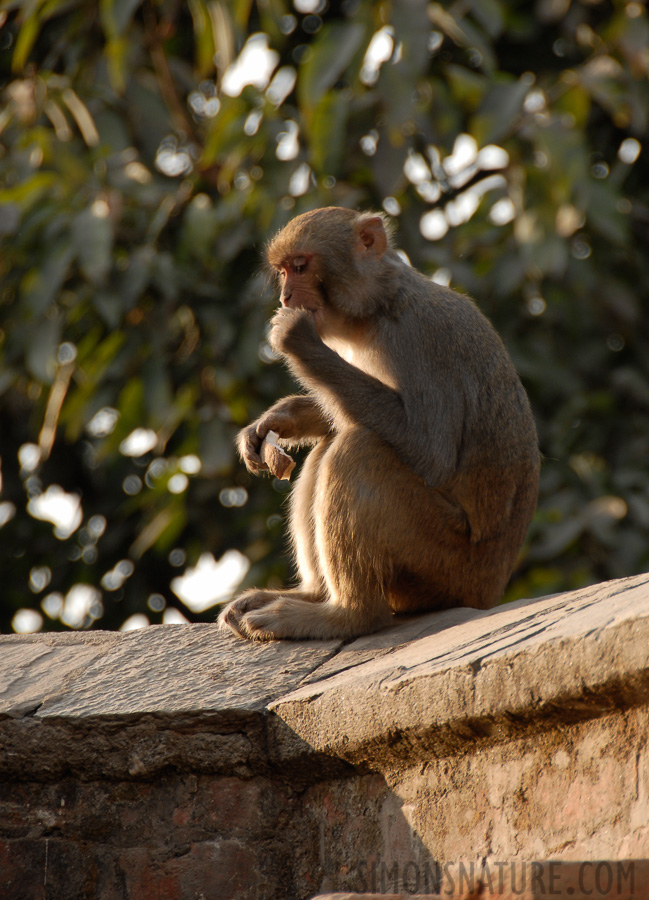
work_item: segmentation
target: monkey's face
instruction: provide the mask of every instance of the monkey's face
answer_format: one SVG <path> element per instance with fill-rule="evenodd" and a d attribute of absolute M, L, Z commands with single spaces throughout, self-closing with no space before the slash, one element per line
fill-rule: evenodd
<path fill-rule="evenodd" d="M 276 235 L 266 248 L 267 262 L 280 276 L 282 306 L 286 308 L 303 308 L 313 313 L 322 338 L 323 328 L 332 329 L 330 319 L 345 316 L 355 319 L 371 317 L 384 307 L 389 293 L 388 285 L 394 266 L 384 262 L 389 243 L 382 216 L 355 213 L 348 209 L 332 207 L 307 212 L 295 218 Z"/>
<path fill-rule="evenodd" d="M 281 305 L 286 308 L 303 308 L 315 312 L 325 304 L 322 291 L 322 282 L 317 273 L 317 263 L 312 253 L 299 252 L 282 262 L 276 269 L 281 289 L 280 300 Z"/>
<path fill-rule="evenodd" d="M 280 288 L 280 303 L 283 308 L 294 309 L 304 309 L 312 313 L 318 331 L 322 337 L 327 328 L 327 322 L 331 311 L 326 299 L 322 278 L 318 270 L 318 259 L 315 253 L 299 251 L 290 256 L 275 267 Z"/>

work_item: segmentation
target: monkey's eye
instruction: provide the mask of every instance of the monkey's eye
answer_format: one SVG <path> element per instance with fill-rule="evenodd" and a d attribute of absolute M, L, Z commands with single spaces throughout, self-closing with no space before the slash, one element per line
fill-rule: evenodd
<path fill-rule="evenodd" d="M 295 274 L 300 274 L 304 273 L 307 267 L 308 261 L 305 257 L 298 257 L 293 260 L 293 269 Z"/>

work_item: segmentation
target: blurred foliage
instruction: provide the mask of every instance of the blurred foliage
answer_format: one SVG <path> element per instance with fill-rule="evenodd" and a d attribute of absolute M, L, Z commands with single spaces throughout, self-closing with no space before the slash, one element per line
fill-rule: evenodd
<path fill-rule="evenodd" d="M 469 0 L 459 3 L 286 0 L 99 0 L 4 0 L 0 5 L 0 358 L 1 556 L 0 629 L 7 631 L 18 608 L 43 609 L 43 629 L 64 628 L 56 601 L 79 585 L 95 586 L 95 601 L 76 625 L 115 628 L 136 611 L 160 622 L 164 604 L 182 608 L 169 583 L 205 553 L 240 548 L 252 562 L 247 582 L 276 584 L 287 576 L 278 484 L 250 478 L 234 457 L 233 434 L 290 387 L 287 374 L 269 357 L 263 330 L 274 300 L 259 263 L 264 240 L 293 215 L 323 204 L 383 209 L 397 220 L 399 242 L 415 266 L 475 297 L 504 337 L 531 397 L 545 459 L 538 513 L 507 598 L 557 591 L 649 569 L 649 315 L 649 168 L 646 144 L 649 109 L 649 19 L 643 2 Z M 79 498 L 81 514 L 66 531 L 34 517 L 35 501 L 54 485 Z M 136 428 L 155 433 L 141 456 L 126 455 L 124 442 Z"/>

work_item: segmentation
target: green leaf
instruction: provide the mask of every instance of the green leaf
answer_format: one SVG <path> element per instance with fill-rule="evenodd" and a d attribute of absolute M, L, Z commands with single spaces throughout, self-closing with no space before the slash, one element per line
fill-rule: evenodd
<path fill-rule="evenodd" d="M 622 67 L 618 61 L 611 56 L 600 55 L 589 60 L 584 66 L 577 70 L 579 82 L 601 106 L 613 116 L 615 123 L 623 127 L 629 124 L 631 118 L 628 92 L 626 86 Z"/>
<path fill-rule="evenodd" d="M 583 517 L 578 514 L 573 517 L 567 518 L 559 523 L 551 525 L 546 531 L 542 540 L 537 542 L 536 546 L 530 551 L 530 558 L 534 560 L 554 560 L 577 540 L 581 535 L 584 529 Z"/>
<path fill-rule="evenodd" d="M 589 222 L 602 236 L 620 246 L 624 246 L 628 242 L 630 229 L 629 216 L 621 213 L 618 207 L 620 196 L 612 184 L 602 181 L 590 181 L 588 186 L 585 198 L 587 206 L 587 217 Z"/>
<path fill-rule="evenodd" d="M 230 0 L 229 4 L 232 10 L 235 22 L 239 30 L 243 31 L 248 23 L 252 6 L 252 0 Z"/>
<path fill-rule="evenodd" d="M 503 5 L 499 0 L 470 0 L 470 5 L 476 18 L 485 29 L 491 38 L 496 38 L 502 33 L 505 23 L 505 19 Z"/>
<path fill-rule="evenodd" d="M 30 332 L 27 343 L 25 362 L 28 369 L 37 380 L 42 383 L 50 383 L 53 379 L 58 348 L 61 341 L 61 320 L 59 316 L 53 316 L 44 320 Z"/>
<path fill-rule="evenodd" d="M 14 233 L 19 229 L 21 218 L 21 211 L 18 205 L 14 203 L 2 203 L 0 206 L 0 237 Z"/>
<path fill-rule="evenodd" d="M 144 385 L 140 378 L 133 377 L 125 383 L 119 397 L 118 406 L 121 416 L 117 427 L 111 436 L 116 444 L 117 444 L 135 428 L 146 422 L 144 414 Z"/>
<path fill-rule="evenodd" d="M 225 474 L 231 470 L 234 462 L 235 454 L 234 447 L 235 429 L 224 425 L 219 419 L 215 418 L 200 426 L 199 437 L 200 444 L 199 449 L 200 455 L 203 465 L 202 474 L 207 477 L 213 477 L 219 474 Z"/>
<path fill-rule="evenodd" d="M 218 224 L 214 209 L 211 205 L 205 203 L 205 197 L 203 194 L 200 198 L 196 198 L 188 205 L 183 219 L 182 236 L 182 246 L 185 253 L 199 259 L 204 258 L 213 245 L 217 234 Z"/>
<path fill-rule="evenodd" d="M 22 300 L 34 316 L 43 316 L 53 304 L 57 294 L 68 274 L 74 253 L 71 243 L 68 239 L 64 239 L 46 249 L 47 254 L 40 264 L 28 272 L 23 283 Z"/>
<path fill-rule="evenodd" d="M 409 80 L 404 74 L 401 64 L 397 65 L 383 65 L 379 78 L 379 86 L 385 98 L 385 117 L 390 143 L 396 147 L 402 147 L 406 139 L 406 134 L 413 130 L 415 118 L 415 111 L 413 103 L 413 94 Z"/>
<path fill-rule="evenodd" d="M 39 203 L 46 193 L 57 185 L 57 175 L 49 172 L 40 172 L 11 187 L 4 187 L 0 192 L 3 203 L 16 203 L 25 211 Z"/>
<path fill-rule="evenodd" d="M 123 305 L 121 301 L 121 297 L 113 291 L 95 291 L 92 298 L 93 305 L 104 321 L 109 328 L 114 329 L 118 328 L 123 318 Z"/>
<path fill-rule="evenodd" d="M 159 353 L 154 353 L 144 364 L 142 368 L 142 375 L 147 413 L 147 418 L 154 429 L 159 428 L 168 416 L 173 403 L 173 397 L 172 388 L 168 372 Z"/>
<path fill-rule="evenodd" d="M 78 360 L 84 371 L 84 381 L 90 381 L 96 386 L 108 368 L 116 358 L 125 341 L 125 336 L 123 332 L 115 331 L 108 335 L 98 343 L 99 329 L 95 329 L 78 343 Z"/>
<path fill-rule="evenodd" d="M 21 72 L 24 68 L 33 47 L 38 37 L 41 27 L 41 22 L 35 12 L 26 17 L 18 33 L 12 59 L 12 70 L 15 72 Z"/>
<path fill-rule="evenodd" d="M 121 309 L 125 312 L 133 308 L 142 294 L 146 289 L 150 280 L 155 258 L 155 249 L 148 244 L 135 248 L 130 255 L 128 267 L 118 277 L 119 297 Z"/>
<path fill-rule="evenodd" d="M 119 37 L 123 35 L 132 22 L 133 16 L 138 7 L 142 4 L 142 0 L 100 0 L 100 15 L 105 34 L 109 38 Z"/>
<path fill-rule="evenodd" d="M 187 518 L 183 501 L 179 498 L 172 498 L 139 532 L 129 551 L 131 557 L 138 560 L 149 550 L 155 546 L 161 551 L 169 550 L 174 544 L 186 525 Z"/>
<path fill-rule="evenodd" d="M 128 41 L 123 37 L 113 37 L 107 41 L 105 51 L 106 58 L 108 63 L 108 70 L 111 84 L 116 93 L 120 95 L 123 94 L 126 87 L 127 62 L 130 46 Z"/>
<path fill-rule="evenodd" d="M 575 123 L 579 128 L 585 127 L 587 123 L 591 108 L 591 100 L 589 92 L 579 85 L 575 85 L 559 97 L 556 105 L 556 109 L 564 112 L 574 117 Z"/>
<path fill-rule="evenodd" d="M 501 140 L 514 130 L 517 117 L 521 111 L 530 87 L 529 83 L 523 79 L 514 81 L 495 83 L 488 91 L 478 111 L 471 122 L 471 132 L 480 146 Z"/>
<path fill-rule="evenodd" d="M 497 70 L 497 62 L 493 48 L 489 40 L 487 40 L 481 30 L 462 14 L 462 7 L 453 7 L 453 11 L 449 11 L 441 3 L 431 3 L 428 8 L 428 14 L 434 24 L 458 46 L 471 50 L 477 50 L 480 54 L 480 67 L 491 75 Z"/>
<path fill-rule="evenodd" d="M 402 43 L 401 65 L 407 68 L 410 74 L 408 81 L 415 74 L 419 74 L 427 67 L 429 59 L 428 45 L 429 31 L 421 26 L 426 17 L 426 0 L 394 0 L 394 6 L 392 14 L 392 21 L 394 25 L 396 44 Z"/>
<path fill-rule="evenodd" d="M 313 111 L 322 97 L 340 78 L 353 59 L 361 44 L 365 35 L 365 27 L 359 23 L 350 24 L 342 22 L 325 25 L 311 48 L 312 54 L 300 69 L 297 88 L 299 104 L 305 118 L 310 121 L 313 116 Z"/>
<path fill-rule="evenodd" d="M 312 165 L 317 174 L 330 174 L 338 176 L 341 162 L 346 149 L 345 134 L 349 105 L 349 98 L 345 92 L 335 92 L 331 91 L 323 97 L 315 111 L 312 128 L 310 145 Z"/>
<path fill-rule="evenodd" d="M 481 74 L 471 70 L 464 66 L 449 64 L 445 70 L 446 78 L 456 101 L 468 111 L 473 112 L 478 108 L 489 88 L 489 80 Z"/>
<path fill-rule="evenodd" d="M 216 49 L 215 40 L 209 8 L 205 0 L 189 0 L 188 4 L 193 22 L 194 39 L 196 50 L 196 65 L 200 74 L 204 77 L 214 70 Z"/>
<path fill-rule="evenodd" d="M 71 230 L 73 243 L 82 272 L 91 283 L 98 285 L 104 283 L 112 265 L 113 228 L 109 217 L 95 214 L 91 207 L 76 215 L 73 221 Z"/>

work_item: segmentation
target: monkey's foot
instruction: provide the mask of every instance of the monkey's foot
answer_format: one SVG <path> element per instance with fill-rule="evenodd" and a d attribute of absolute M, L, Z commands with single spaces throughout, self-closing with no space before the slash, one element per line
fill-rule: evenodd
<path fill-rule="evenodd" d="M 220 616 L 219 623 L 222 628 L 228 627 L 239 636 L 256 641 L 266 641 L 284 639 L 346 639 L 376 630 L 390 623 L 392 615 L 387 606 L 368 619 L 359 617 L 346 608 L 327 600 L 317 593 L 311 593 L 299 590 L 279 592 L 265 591 L 251 591 L 232 602 Z"/>
<path fill-rule="evenodd" d="M 252 611 L 260 609 L 277 599 L 279 595 L 277 591 L 252 589 L 245 592 L 225 606 L 217 620 L 220 629 L 225 630 L 229 629 L 239 636 L 247 639 L 266 640 L 271 638 L 257 637 L 249 632 L 245 622 L 246 614 Z"/>
<path fill-rule="evenodd" d="M 331 604 L 327 604 L 321 595 L 298 588 L 294 590 L 276 591 L 254 589 L 243 594 L 230 603 L 219 616 L 218 622 L 221 629 L 230 628 L 237 636 L 257 641 L 266 641 L 290 638 L 296 639 L 332 637 L 331 630 L 333 624 L 329 615 Z"/>

